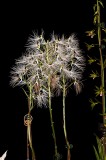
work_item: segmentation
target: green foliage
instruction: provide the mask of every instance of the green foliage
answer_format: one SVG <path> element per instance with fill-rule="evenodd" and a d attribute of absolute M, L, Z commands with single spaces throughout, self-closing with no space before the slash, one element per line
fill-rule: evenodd
<path fill-rule="evenodd" d="M 97 97 L 98 96 L 102 96 L 103 91 L 101 85 L 100 87 L 96 86 L 95 87 L 95 96 Z"/>
<path fill-rule="evenodd" d="M 91 56 L 90 54 L 88 57 L 88 64 L 92 66 L 93 63 L 95 66 L 95 68 L 92 68 L 91 72 L 89 76 L 91 78 L 94 80 L 98 77 L 99 87 L 98 84 L 95 84 L 94 87 L 94 96 L 97 97 L 102 96 L 100 105 L 101 103 L 103 110 L 102 110 L 105 114 L 105 92 L 106 94 L 105 87 L 105 83 L 104 74 L 106 66 L 105 48 L 106 46 L 106 32 L 105 23 L 103 22 L 101 22 L 100 8 L 104 8 L 103 2 L 101 0 L 97 0 L 97 2 L 93 7 L 94 14 L 93 15 L 93 22 L 94 28 L 90 30 L 85 32 L 86 34 L 86 36 L 90 37 L 90 43 L 85 43 L 86 46 L 88 51 L 90 51 Z M 92 108 L 98 104 L 97 100 L 96 102 L 91 100 L 92 98 L 90 99 L 91 107 Z M 97 68 L 96 70 L 96 65 L 99 65 L 99 69 Z"/>
<path fill-rule="evenodd" d="M 89 101 L 91 105 L 92 110 L 96 105 L 100 103 L 96 98 L 94 99 L 95 100 L 91 99 Z"/>
<path fill-rule="evenodd" d="M 95 47 L 95 46 L 96 45 L 92 44 L 85 43 L 88 50 L 88 51 Z"/>
<path fill-rule="evenodd" d="M 95 59 L 89 56 L 88 55 L 89 60 L 88 58 L 88 63 L 91 64 L 95 62 L 96 62 L 96 57 Z"/>
<path fill-rule="evenodd" d="M 105 23 L 103 22 L 101 22 L 101 10 L 99 9 L 104 8 L 104 6 L 102 0 L 96 0 L 96 4 L 94 4 L 93 9 L 94 12 L 93 17 L 93 22 L 94 28 L 90 30 L 85 32 L 88 37 L 90 37 L 90 43 L 85 43 L 88 51 L 90 51 L 91 56 L 88 56 L 88 63 L 92 68 L 89 77 L 93 79 L 94 87 L 93 100 L 91 97 L 89 101 L 92 109 L 99 104 L 100 108 L 101 106 L 102 113 L 98 113 L 103 117 L 102 121 L 104 128 L 106 123 L 105 120 L 105 114 L 106 116 L 105 107 L 105 97 L 106 93 L 105 88 L 105 77 L 106 59 L 106 55 L 105 57 L 106 51 L 105 52 L 106 46 L 106 32 Z M 106 144 L 103 141 L 103 144 L 101 140 L 96 134 L 97 149 L 94 145 L 93 147 L 95 152 L 96 159 L 99 160 L 106 160 L 105 147 Z M 104 141 L 106 138 L 106 137 L 102 137 Z M 98 78 L 98 82 L 94 80 Z M 98 64 L 98 68 L 97 66 Z"/>
<path fill-rule="evenodd" d="M 91 72 L 90 77 L 94 79 L 98 77 L 99 77 L 99 73 L 96 71 L 94 72 L 93 70 L 92 73 Z"/>
<path fill-rule="evenodd" d="M 102 141 L 96 134 L 97 149 L 94 145 L 93 147 L 95 152 L 96 159 L 99 160 L 106 160 L 106 156 L 104 152 L 104 147 L 102 143 Z"/>

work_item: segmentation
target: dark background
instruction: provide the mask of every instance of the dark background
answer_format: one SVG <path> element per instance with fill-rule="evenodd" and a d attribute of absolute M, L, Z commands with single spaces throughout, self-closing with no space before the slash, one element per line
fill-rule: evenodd
<path fill-rule="evenodd" d="M 96 0 L 78 0 L 80 1 L 75 0 L 73 1 L 30 1 L 5 1 L 1 4 L 0 23 L 0 37 L 1 41 L 0 60 L 0 82 L 1 86 L 0 125 L 0 156 L 8 149 L 8 153 L 6 159 L 13 160 L 21 160 L 26 159 L 26 128 L 24 125 L 24 116 L 27 112 L 27 100 L 22 90 L 17 87 L 13 89 L 9 86 L 10 76 L 10 71 L 16 59 L 22 55 L 25 51 L 25 46 L 28 38 L 32 33 L 34 31 L 40 34 L 43 28 L 45 39 L 50 38 L 50 34 L 54 33 L 60 36 L 63 34 L 67 36 L 71 36 L 71 33 L 76 33 L 79 40 L 80 46 L 83 51 L 85 58 L 87 58 L 87 51 L 85 47 L 86 38 L 85 31 L 92 29 L 93 13 L 93 6 Z M 84 74 L 84 87 L 80 95 L 76 96 L 75 91 L 71 90 L 68 95 L 66 101 L 66 110 L 67 128 L 69 140 L 73 145 L 73 149 L 71 151 L 72 156 L 72 160 L 78 160 L 76 159 L 87 160 L 95 160 L 95 157 L 93 149 L 93 144 L 95 144 L 95 138 L 93 134 L 98 132 L 98 111 L 96 110 L 91 111 L 89 104 L 89 98 L 92 93 L 93 82 L 88 79 L 89 72 L 89 68 L 87 65 Z M 52 160 L 54 148 L 51 130 L 49 115 L 49 110 L 46 108 L 36 108 L 32 112 L 33 120 L 32 127 L 33 143 L 36 155 L 36 160 Z M 56 132 L 58 148 L 59 151 L 62 155 L 64 160 L 66 160 L 66 151 L 64 138 L 62 126 L 62 110 L 61 97 L 57 97 L 59 98 L 52 99 L 53 109 L 53 114 Z M 106 8 L 103 12 L 104 19 L 106 19 Z M 106 7 L 105 2 L 104 6 Z"/>

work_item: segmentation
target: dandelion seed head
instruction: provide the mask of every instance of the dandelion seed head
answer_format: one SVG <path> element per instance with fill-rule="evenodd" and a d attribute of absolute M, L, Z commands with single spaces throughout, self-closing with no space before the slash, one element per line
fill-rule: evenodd
<path fill-rule="evenodd" d="M 21 57 L 17 59 L 15 64 L 11 72 L 11 83 L 10 81 L 11 86 L 23 85 L 27 85 L 31 84 L 33 87 L 33 97 L 39 107 L 43 105 L 46 106 L 48 102 L 48 79 L 51 75 L 50 83 L 51 91 L 51 96 L 60 95 L 62 91 L 62 77 L 64 73 L 65 80 L 67 84 L 72 83 L 72 80 L 73 81 L 76 92 L 76 93 L 80 93 L 81 88 L 81 84 L 82 74 L 84 70 L 85 64 L 85 60 L 81 50 L 79 47 L 79 43 L 77 38 L 75 34 L 70 34 L 72 35 L 67 38 L 64 37 L 66 36 L 59 37 L 59 36 L 54 34 L 54 32 L 51 36 L 51 39 L 46 41 L 44 38 L 44 34 L 39 35 L 35 33 L 33 33 L 33 35 L 29 37 L 28 41 L 26 45 L 26 51 Z M 43 90 L 42 88 L 43 85 Z"/>

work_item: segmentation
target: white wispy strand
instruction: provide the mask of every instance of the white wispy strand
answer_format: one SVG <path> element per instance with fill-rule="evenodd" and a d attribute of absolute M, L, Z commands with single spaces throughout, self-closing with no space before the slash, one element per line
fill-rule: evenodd
<path fill-rule="evenodd" d="M 33 97 L 36 101 L 39 106 L 42 106 L 42 104 L 46 104 L 48 100 L 48 85 L 47 83 L 49 74 L 51 77 L 51 88 L 52 92 L 57 92 L 58 96 L 62 89 L 62 77 L 63 73 L 66 79 L 66 83 L 69 82 L 73 83 L 74 86 L 77 94 L 81 91 L 82 82 L 81 84 L 82 76 L 82 74 L 84 70 L 85 62 L 84 56 L 82 55 L 82 51 L 80 50 L 78 41 L 75 34 L 73 34 L 68 38 L 64 38 L 64 34 L 61 39 L 56 35 L 52 34 L 51 39 L 46 42 L 42 33 L 40 36 L 34 33 L 34 35 L 30 37 L 29 36 L 28 42 L 26 46 L 26 52 L 21 57 L 17 59 L 10 73 L 11 78 L 10 85 L 14 87 L 19 85 L 27 85 L 31 84 L 33 86 L 35 85 L 35 92 L 33 90 Z M 48 58 L 47 55 L 47 48 L 48 50 Z M 43 89 L 41 93 L 40 90 L 42 89 L 43 86 Z M 38 86 L 36 84 L 37 82 Z"/>
<path fill-rule="evenodd" d="M 43 89 L 42 92 L 37 95 L 35 99 L 37 103 L 38 106 L 40 107 L 45 106 L 43 107 L 47 107 L 48 103 L 48 92 L 47 91 Z"/>
<path fill-rule="evenodd" d="M 10 74 L 11 78 L 10 85 L 14 87 L 20 85 L 18 86 L 26 84 L 26 82 L 23 77 L 24 77 L 25 73 L 26 75 L 27 70 L 26 70 L 24 65 L 19 65 L 19 64 L 15 66 L 14 66 L 11 71 Z"/>

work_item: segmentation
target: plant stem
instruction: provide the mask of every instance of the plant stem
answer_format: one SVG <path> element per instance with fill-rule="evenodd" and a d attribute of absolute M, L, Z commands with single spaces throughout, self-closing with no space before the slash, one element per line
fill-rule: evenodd
<path fill-rule="evenodd" d="M 54 140 L 55 154 L 55 156 L 56 158 L 58 154 L 57 149 L 57 145 L 55 132 L 54 125 L 52 112 L 51 103 L 51 87 L 50 86 L 51 82 L 51 78 L 49 73 L 48 78 L 48 86 L 49 98 L 48 96 L 49 100 L 49 108 L 50 118 L 52 131 L 52 135 Z M 47 44 L 47 62 L 49 65 L 49 56 L 48 53 L 49 55 L 48 50 L 48 42 Z"/>
<path fill-rule="evenodd" d="M 28 113 L 29 119 L 27 121 L 28 125 L 27 123 L 27 155 L 29 158 L 29 146 L 30 146 L 32 154 L 32 160 L 36 160 L 35 155 L 34 149 L 32 143 L 32 139 L 31 126 L 31 118 L 30 120 L 31 116 L 31 113 L 30 115 L 31 111 L 32 108 L 34 107 L 32 106 L 33 104 L 32 100 L 33 102 L 32 97 L 32 87 L 31 83 L 29 87 L 29 91 L 28 104 Z"/>
<path fill-rule="evenodd" d="M 67 136 L 66 123 L 66 118 L 65 114 L 66 116 L 65 109 L 65 101 L 66 93 L 65 82 L 65 78 L 63 73 L 63 126 L 65 139 L 67 148 L 67 160 L 70 160 L 71 156 L 70 150 L 70 146 Z"/>
<path fill-rule="evenodd" d="M 97 20 L 98 26 L 98 39 L 99 47 L 100 59 L 101 73 L 101 80 L 102 94 L 102 107 L 103 121 L 103 125 L 105 122 L 105 115 L 104 117 L 105 113 L 105 94 L 104 90 L 105 88 L 104 75 L 104 71 L 103 60 L 102 51 L 101 36 L 101 28 L 100 24 L 101 26 L 100 21 L 100 6 L 98 0 L 97 1 L 97 10 L 98 16 Z"/>
<path fill-rule="evenodd" d="M 55 151 L 55 156 L 57 156 L 58 152 L 57 151 L 57 147 L 56 138 L 54 126 L 53 118 L 52 114 L 51 101 L 51 96 L 50 83 L 50 76 L 49 74 L 48 82 L 49 96 L 49 107 L 50 117 L 52 130 L 53 140 L 54 138 Z"/>

